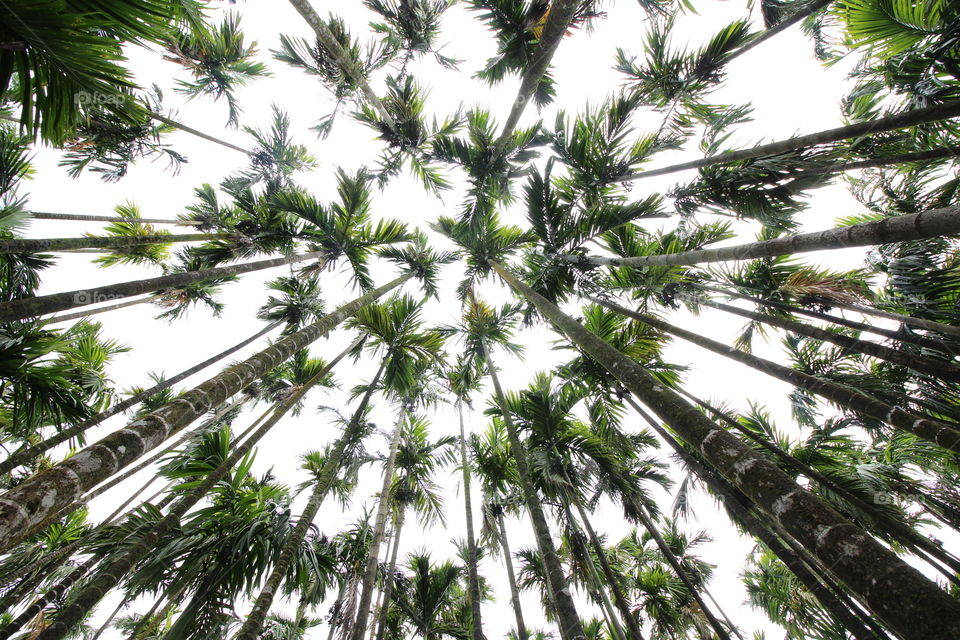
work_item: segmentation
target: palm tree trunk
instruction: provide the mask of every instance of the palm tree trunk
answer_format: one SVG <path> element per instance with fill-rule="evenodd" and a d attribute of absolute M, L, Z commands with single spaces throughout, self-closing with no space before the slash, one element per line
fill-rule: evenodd
<path fill-rule="evenodd" d="M 654 410 L 676 431 L 703 454 L 704 458 L 824 563 L 892 629 L 906 636 L 944 639 L 960 637 L 960 604 L 920 573 L 854 525 L 845 520 L 815 496 L 799 486 L 775 465 L 734 436 L 715 424 L 677 394 L 663 386 L 638 364 L 592 333 L 495 262 L 490 260 L 489 265 L 515 290 L 533 305 L 576 345 L 596 360 L 643 402 Z"/>
<path fill-rule="evenodd" d="M 908 343 L 936 351 L 946 352 L 950 349 L 943 341 L 923 336 L 885 329 L 861 322 L 851 320 L 841 317 L 767 299 L 744 295 L 734 291 L 705 285 L 691 284 L 697 291 L 707 291 L 733 297 L 789 313 L 806 316 L 864 332 L 868 332 L 901 342 Z"/>
<path fill-rule="evenodd" d="M 930 150 L 870 158 L 855 161 L 843 162 L 822 162 L 808 167 L 790 176 L 790 180 L 803 179 L 813 176 L 834 174 L 859 169 L 880 167 L 953 158 L 960 156 L 960 147 L 939 147 Z"/>
<path fill-rule="evenodd" d="M 394 538 L 390 558 L 382 592 L 382 599 L 376 631 L 376 640 L 384 640 L 386 630 L 387 618 L 389 612 L 398 556 L 400 536 L 404 522 L 404 512 L 402 509 L 397 516 L 397 521 L 394 530 Z"/>
<path fill-rule="evenodd" d="M 592 546 L 599 560 L 602 570 L 613 596 L 621 617 L 629 628 L 631 636 L 642 639 L 643 635 L 638 623 L 631 610 L 623 591 L 621 582 L 614 573 L 607 557 L 606 551 L 600 541 L 578 495 L 574 494 L 572 500 Z M 575 486 L 564 468 L 564 474 L 571 487 Z"/>
<path fill-rule="evenodd" d="M 90 310 L 86 310 L 52 317 L 46 320 L 46 324 L 53 324 L 82 318 L 86 318 L 90 316 L 140 304 L 152 302 L 161 297 L 161 294 L 155 294 L 146 297 L 105 306 Z"/>
<path fill-rule="evenodd" d="M 468 559 L 468 574 L 469 598 L 472 618 L 471 633 L 472 640 L 485 640 L 482 626 L 478 569 L 478 553 L 474 529 L 471 490 L 471 472 L 468 459 L 462 402 L 457 404 L 460 435 L 459 443 L 463 483 Z M 383 640 L 382 636 L 378 636 L 377 640 Z"/>
<path fill-rule="evenodd" d="M 91 640 L 98 640 L 103 633 L 110 625 L 123 608 L 127 605 L 128 601 L 127 596 L 124 596 L 113 611 L 90 639 Z"/>
<path fill-rule="evenodd" d="M 844 126 L 774 142 L 755 146 L 749 149 L 730 151 L 692 161 L 632 174 L 620 179 L 626 181 L 658 176 L 693 169 L 698 169 L 715 165 L 778 155 L 799 149 L 832 143 L 878 133 L 903 129 L 926 123 L 952 119 L 960 115 L 960 101 L 951 101 L 929 107 L 914 110 L 865 122 Z"/>
<path fill-rule="evenodd" d="M 66 238 L 30 239 L 19 239 L 0 240 L 0 253 L 29 253 L 71 251 L 79 249 L 128 249 L 145 245 L 195 242 L 227 238 L 230 234 L 218 233 L 196 233 L 192 234 L 160 234 L 136 236 L 78 237 Z"/>
<path fill-rule="evenodd" d="M 716 417 L 770 452 L 798 473 L 814 481 L 826 490 L 836 494 L 869 517 L 875 520 L 902 544 L 922 557 L 924 553 L 933 557 L 927 560 L 947 578 L 960 586 L 960 561 L 934 542 L 898 520 L 877 509 L 845 489 L 827 476 L 806 464 L 777 446 L 748 429 L 724 412 L 703 401 L 682 389 L 677 389 L 679 393 L 701 407 L 709 411 Z M 933 560 L 935 558 L 950 568 L 945 568 Z"/>
<path fill-rule="evenodd" d="M 7 322 L 45 315 L 68 309 L 149 293 L 164 289 L 176 288 L 195 283 L 232 277 L 240 274 L 325 257 L 326 251 L 315 251 L 309 253 L 234 265 L 172 274 L 93 288 L 19 299 L 0 303 L 0 322 Z"/>
<path fill-rule="evenodd" d="M 586 537 L 583 533 L 570 508 L 569 502 L 565 497 L 561 497 L 562 507 L 570 532 L 570 540 L 577 548 L 582 557 L 588 573 L 584 578 L 590 592 L 599 600 L 603 611 L 613 636 L 619 640 L 626 640 L 627 636 L 618 618 L 594 563 L 592 554 L 584 541 Z M 643 640 L 642 635 L 632 636 L 633 640 Z"/>
<path fill-rule="evenodd" d="M 157 410 L 87 447 L 68 459 L 32 477 L 0 497 L 0 547 L 7 548 L 22 538 L 22 533 L 51 513 L 61 509 L 91 488 L 135 461 L 142 455 L 185 427 L 213 406 L 217 406 L 302 349 L 330 331 L 361 308 L 413 277 L 410 272 L 345 304 L 306 328 L 282 339 L 239 364 L 232 366 Z"/>
<path fill-rule="evenodd" d="M 960 337 L 960 327 L 937 322 L 912 316 L 900 314 L 868 306 L 859 305 L 832 300 L 827 301 L 835 307 L 846 310 L 855 311 L 864 314 L 896 321 L 911 326 L 944 334 Z"/>
<path fill-rule="evenodd" d="M 280 421 L 300 400 L 312 386 L 324 378 L 353 349 L 352 344 L 314 376 L 309 383 L 303 385 L 277 406 L 273 413 L 249 439 L 239 446 L 195 487 L 176 501 L 162 520 L 118 557 L 109 562 L 108 566 L 97 573 L 75 598 L 39 636 L 36 640 L 60 640 L 95 607 L 104 594 L 117 585 L 138 561 L 149 552 L 162 536 L 180 524 L 180 519 L 248 453 L 256 443 Z M 349 316 L 362 306 L 354 303 L 366 297 L 370 302 L 411 276 L 407 275 L 396 279 L 390 283 L 368 293 L 340 309 L 350 308 Z M 330 315 L 317 323 L 277 343 L 275 347 L 305 332 L 312 334 L 311 329 L 322 323 L 316 335 L 329 332 L 339 323 L 323 323 Z M 272 369 L 278 362 L 266 368 Z"/>
<path fill-rule="evenodd" d="M 345 429 L 343 434 L 332 447 L 331 454 L 325 464 L 303 511 L 298 519 L 297 524 L 286 541 L 280 555 L 244 623 L 235 636 L 235 640 L 255 640 L 259 635 L 271 605 L 296 553 L 301 547 L 308 531 L 339 470 L 343 452 L 350 440 L 356 437 L 355 431 L 359 428 L 364 413 L 385 367 L 385 358 L 364 395 L 352 419 Z M 361 336 L 345 351 L 344 355 L 354 350 L 364 340 Z"/>
<path fill-rule="evenodd" d="M 65 429 L 41 442 L 33 445 L 28 444 L 21 447 L 0 464 L 0 475 L 5 475 L 17 467 L 28 463 L 52 448 L 82 434 L 87 430 L 149 398 L 155 394 L 167 389 L 245 347 L 275 329 L 282 322 L 278 321 L 268 325 L 250 337 L 190 368 L 168 379 L 162 381 L 116 404 L 110 408 L 72 427 Z"/>
<path fill-rule="evenodd" d="M 326 49 L 331 52 L 342 70 L 353 79 L 360 88 L 366 99 L 377 111 L 381 118 L 393 132 L 398 133 L 397 123 L 367 82 L 362 70 L 357 68 L 321 18 L 311 6 L 309 0 L 289 0 L 291 4 L 301 15 L 307 23 L 314 31 L 316 36 Z"/>
<path fill-rule="evenodd" d="M 151 118 L 185 132 L 211 142 L 247 155 L 251 155 L 249 151 L 241 147 L 207 134 L 203 132 L 166 117 L 161 114 L 147 110 Z"/>
<path fill-rule="evenodd" d="M 562 38 L 581 3 L 580 0 L 554 0 L 550 5 L 550 13 L 544 26 L 539 43 L 523 75 L 518 93 L 501 133 L 494 144 L 492 155 L 495 158 L 501 155 L 527 105 L 531 102 L 542 79 Z"/>
<path fill-rule="evenodd" d="M 405 407 L 398 419 L 392 435 L 388 457 L 384 471 L 383 480 L 375 521 L 372 540 L 366 560 L 361 587 L 361 593 L 356 615 L 350 636 L 350 640 L 363 640 L 366 630 L 372 596 L 375 584 L 379 560 L 379 553 L 385 533 L 387 516 L 391 512 L 393 503 L 391 492 L 397 453 L 399 447 L 402 430 L 403 420 L 409 408 Z"/>
<path fill-rule="evenodd" d="M 117 216 L 76 214 L 71 214 L 30 211 L 26 213 L 33 219 L 44 220 L 77 221 L 102 222 L 130 222 L 132 219 Z M 193 226 L 201 223 L 198 221 L 149 218 L 137 218 L 136 222 L 152 224 L 172 224 L 180 226 Z"/>
<path fill-rule="evenodd" d="M 882 220 L 804 234 L 800 234 L 728 247 L 709 249 L 701 249 L 669 254 L 616 258 L 570 255 L 555 255 L 555 259 L 581 266 L 659 266 L 694 265 L 714 262 L 744 260 L 817 251 L 876 245 L 927 238 L 956 235 L 960 234 L 960 204 L 948 207 L 929 210 L 915 214 L 894 216 Z"/>
<path fill-rule="evenodd" d="M 726 63 L 743 54 L 769 39 L 784 31 L 831 4 L 832 0 L 819 0 L 812 2 L 807 6 L 773 26 L 759 33 L 752 39 L 748 42 L 735 50 L 731 54 L 727 56 Z"/>
<path fill-rule="evenodd" d="M 502 511 L 501 509 L 495 516 L 498 524 L 499 534 L 511 595 L 510 601 L 513 609 L 517 626 L 517 640 L 528 640 L 528 634 L 523 617 L 518 587 L 513 562 Z"/>
<path fill-rule="evenodd" d="M 610 302 L 588 296 L 590 300 L 616 312 L 641 321 L 653 327 L 681 338 L 703 348 L 725 356 L 766 374 L 823 397 L 839 405 L 931 441 L 955 452 L 960 452 L 960 431 L 950 423 L 918 416 L 897 407 L 893 407 L 854 389 L 821 379 L 738 350 L 734 348 L 677 327 L 656 318 L 635 312 Z"/>
<path fill-rule="evenodd" d="M 845 350 L 872 356 L 942 380 L 960 381 L 960 367 L 948 362 L 894 349 L 884 345 L 826 330 L 790 319 L 757 312 L 717 302 L 704 298 L 696 298 L 697 303 L 702 305 L 789 331 L 793 333 L 840 346 Z"/>
<path fill-rule="evenodd" d="M 692 472 L 707 484 L 737 518 L 739 523 L 750 533 L 766 545 L 798 578 L 839 623 L 850 632 L 856 640 L 876 640 L 887 635 L 876 635 L 859 617 L 859 610 L 839 588 L 833 591 L 811 570 L 818 564 L 811 558 L 810 564 L 805 564 L 801 557 L 779 539 L 768 527 L 769 519 L 760 514 L 754 515 L 755 506 L 723 477 L 706 468 L 684 447 L 629 396 L 625 400 L 678 455 Z"/>
<path fill-rule="evenodd" d="M 549 588 L 552 592 L 562 640 L 576 640 L 585 636 L 579 616 L 568 588 L 568 584 L 551 538 L 550 530 L 532 479 L 529 467 L 526 448 L 520 437 L 509 410 L 486 340 L 483 340 L 483 349 L 488 371 L 494 386 L 496 400 L 501 410 L 504 424 L 507 430 L 513 456 L 516 462 L 525 504 L 530 517 L 538 548 L 543 558 Z"/>

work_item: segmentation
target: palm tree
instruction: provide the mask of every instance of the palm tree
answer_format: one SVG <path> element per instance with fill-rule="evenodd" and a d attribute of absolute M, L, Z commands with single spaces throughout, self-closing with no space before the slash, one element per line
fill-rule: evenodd
<path fill-rule="evenodd" d="M 252 61 L 257 52 L 256 43 L 246 44 L 240 26 L 240 17 L 229 12 L 217 28 L 199 33 L 193 30 L 179 33 L 169 44 L 166 59 L 181 65 L 192 73 L 194 79 L 190 82 L 178 81 L 177 91 L 189 100 L 201 95 L 212 95 L 216 101 L 225 97 L 229 110 L 228 125 L 237 127 L 240 108 L 233 93 L 236 88 L 243 86 L 252 80 L 270 75 L 264 63 Z"/>
<path fill-rule="evenodd" d="M 452 5 L 448 0 L 364 0 L 364 5 L 379 15 L 383 21 L 371 25 L 375 31 L 383 35 L 390 49 L 402 49 L 406 52 L 403 64 L 404 71 L 408 63 L 414 57 L 432 53 L 436 61 L 446 68 L 455 69 L 457 64 L 455 59 L 441 55 L 437 49 L 436 40 L 439 35 L 443 13 Z"/>
<path fill-rule="evenodd" d="M 422 552 L 410 556 L 409 565 L 412 574 L 409 578 L 405 589 L 399 592 L 395 600 L 397 607 L 410 622 L 415 632 L 425 640 L 439 640 L 444 636 L 461 637 L 464 633 L 461 623 L 449 614 L 456 604 L 457 585 L 462 573 L 462 568 L 448 561 L 433 566 L 429 553 Z"/>
<path fill-rule="evenodd" d="M 492 259 L 489 266 L 516 291 L 528 300 L 578 346 L 599 361 L 633 393 L 667 419 L 672 428 L 697 447 L 714 467 L 721 470 L 753 500 L 766 505 L 779 523 L 817 556 L 832 564 L 835 573 L 876 612 L 878 616 L 894 629 L 910 627 L 913 633 L 918 623 L 917 610 L 907 614 L 899 598 L 896 603 L 865 588 L 866 584 L 878 585 L 879 576 L 865 577 L 879 567 L 888 576 L 895 566 L 898 577 L 888 593 L 911 582 L 910 590 L 924 591 L 935 605 L 939 618 L 932 626 L 931 633 L 948 633 L 953 615 L 948 613 L 954 606 L 946 594 L 876 542 L 839 516 L 819 500 L 799 487 L 781 471 L 749 450 L 744 444 L 708 420 L 676 394 L 666 389 L 633 362 L 599 339 Z M 868 566 L 860 562 L 847 564 L 818 542 L 811 527 L 827 527 L 837 536 L 848 539 L 850 546 L 875 559 Z M 748 468 L 751 472 L 745 475 L 733 470 Z M 773 509 L 769 504 L 778 498 L 777 508 Z M 762 473 L 763 490 L 757 486 Z"/>

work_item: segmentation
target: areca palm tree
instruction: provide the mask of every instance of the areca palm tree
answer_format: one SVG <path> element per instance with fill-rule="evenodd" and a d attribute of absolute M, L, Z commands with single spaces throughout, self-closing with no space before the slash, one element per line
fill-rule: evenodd
<path fill-rule="evenodd" d="M 403 64 L 405 69 L 410 59 L 431 53 L 439 64 L 447 68 L 456 69 L 457 60 L 439 53 L 436 41 L 440 32 L 442 15 L 453 4 L 448 0 L 364 0 L 364 5 L 381 17 L 383 21 L 372 24 L 373 30 L 382 34 L 390 48 L 402 49 L 406 52 Z"/>
<path fill-rule="evenodd" d="M 395 601 L 398 608 L 409 621 L 415 633 L 425 640 L 440 640 L 443 636 L 459 637 L 465 634 L 461 622 L 450 615 L 450 610 L 456 607 L 455 597 L 460 593 L 457 588 L 462 572 L 462 568 L 448 561 L 433 566 L 429 553 L 423 552 L 410 556 L 409 565 L 412 574 L 407 580 L 403 590 L 399 591 Z"/>

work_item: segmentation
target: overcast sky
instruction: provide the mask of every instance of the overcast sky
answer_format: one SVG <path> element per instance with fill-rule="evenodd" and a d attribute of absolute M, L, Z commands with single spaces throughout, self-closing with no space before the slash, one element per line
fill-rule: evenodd
<path fill-rule="evenodd" d="M 239 92 L 244 125 L 268 127 L 272 102 L 290 114 L 296 141 L 307 145 L 320 164 L 297 179 L 323 202 L 335 200 L 335 169 L 353 170 L 372 163 L 383 147 L 372 131 L 342 114 L 330 138 L 318 140 L 308 128 L 332 109 L 329 94 L 309 76 L 271 59 L 280 33 L 313 38 L 299 15 L 285 2 L 247 2 L 230 7 L 242 14 L 246 36 L 259 42 L 261 56 L 274 74 Z M 740 146 L 838 126 L 847 65 L 825 69 L 812 58 L 812 45 L 794 28 L 731 63 L 728 82 L 711 98 L 718 103 L 753 103 L 755 122 L 740 126 L 729 145 Z M 133 347 L 115 359 L 109 371 L 118 388 L 147 384 L 147 371 L 174 374 L 251 335 L 263 325 L 253 315 L 267 297 L 262 283 L 286 272 L 285 268 L 250 274 L 222 290 L 226 311 L 219 320 L 200 309 L 172 325 L 152 318 L 159 310 L 143 305 L 99 316 L 107 335 Z M 57 164 L 61 153 L 43 149 L 36 156 L 37 178 L 28 186 L 32 210 L 103 215 L 128 199 L 139 205 L 144 217 L 173 218 L 192 202 L 192 190 L 203 183 L 214 184 L 245 165 L 242 155 L 178 132 L 168 137 L 174 147 L 190 159 L 177 176 L 165 170 L 164 162 L 137 164 L 119 183 L 105 184 L 92 173 L 71 181 Z M 561 43 L 553 62 L 558 100 L 540 114 L 528 108 L 521 125 L 532 124 L 539 117 L 551 125 L 557 109 L 572 112 L 598 103 L 619 87 L 623 78 L 612 69 L 616 47 L 642 56 L 645 15 L 634 1 L 605 2 L 609 17 L 595 21 L 593 32 L 577 31 Z M 428 57 L 411 65 L 412 74 L 431 90 L 428 107 L 440 119 L 461 107 L 483 106 L 503 122 L 520 84 L 515 77 L 492 89 L 470 77 L 496 49 L 493 37 L 462 4 L 450 8 L 444 20 L 443 53 L 463 60 L 460 73 L 442 69 Z M 307 478 L 297 460 L 304 451 L 320 448 L 337 435 L 326 416 L 313 411 L 320 404 L 349 409 L 345 400 L 351 387 L 372 377 L 376 363 L 365 360 L 336 370 L 340 391 L 313 391 L 301 416 L 283 420 L 258 448 L 256 473 L 272 468 L 279 480 L 293 486 Z M 707 497 L 698 494 L 692 503 L 695 517 L 682 524 L 691 532 L 705 528 L 715 541 L 698 549 L 700 556 L 717 565 L 710 591 L 746 634 L 764 629 L 772 639 L 783 633 L 744 603 L 746 596 L 738 576 L 753 543 L 739 536 Z M 669 345 L 666 360 L 689 366 L 688 389 L 742 410 L 752 398 L 771 410 L 780 428 L 795 435 L 786 400 L 787 386 L 683 344 Z M 143 86 L 158 83 L 184 123 L 245 146 L 249 140 L 242 132 L 226 129 L 226 106 L 202 98 L 186 103 L 172 90 L 176 79 L 188 74 L 153 51 L 130 49 L 132 67 Z M 437 199 L 405 173 L 374 195 L 374 216 L 396 218 L 428 232 L 436 247 L 451 248 L 446 240 L 428 231 L 427 224 L 441 215 L 453 215 L 464 198 L 461 173 L 451 172 L 456 188 Z M 97 269 L 86 254 L 63 255 L 55 268 L 45 272 L 41 294 L 158 275 L 158 270 L 139 267 Z M 439 477 L 447 496 L 447 523 L 421 532 L 407 525 L 400 554 L 426 547 L 438 561 L 455 553 L 451 539 L 464 536 L 459 477 L 451 467 Z M 556 336 L 541 326 L 520 333 L 526 352 L 522 359 L 499 358 L 506 389 L 521 389 L 539 372 L 570 358 L 570 352 L 553 349 Z M 698 2 L 699 15 L 682 17 L 674 34 L 696 46 L 728 22 L 749 14 L 745 2 Z M 841 186 L 812 192 L 809 210 L 798 217 L 804 231 L 830 227 L 834 219 L 860 210 Z M 348 513 L 332 502 L 325 505 L 315 523 L 328 535 L 374 506 L 381 468 L 369 467 Z M 502 637 L 513 622 L 502 562 L 487 557 L 480 569 L 495 589 L 497 601 L 485 606 L 484 621 L 488 638 Z M 717 312 L 697 317 L 678 312 L 671 317 L 680 325 L 725 342 L 731 342 L 744 323 Z M 429 323 L 454 324 L 460 311 L 453 290 L 463 271 L 457 264 L 445 268 L 439 301 L 429 303 L 425 315 Z M 357 35 L 373 37 L 366 25 L 374 16 L 358 2 L 313 3 L 318 12 L 339 11 Z M 31 237 L 74 236 L 97 229 L 84 223 L 36 221 L 28 232 Z M 92 503 L 93 521 L 103 517 L 151 474 L 147 471 Z M 629 530 L 616 508 L 602 502 L 593 522 L 615 542 Z M 322 275 L 325 296 L 331 308 L 354 296 L 343 273 Z M 456 433 L 454 410 L 443 405 L 429 415 L 434 437 Z M 865 251 L 854 249 L 809 258 L 836 267 L 860 267 Z M 637 183 L 631 195 L 638 199 L 692 176 L 684 173 Z M 339 331 L 311 348 L 311 353 L 330 359 L 343 348 L 350 337 Z M 513 549 L 534 546 L 526 519 L 509 522 Z M 523 603 L 528 626 L 545 627 L 535 595 L 526 594 Z M 494 303 L 509 299 L 503 287 L 488 281 L 477 292 Z M 758 337 L 756 354 L 781 359 L 778 333 L 766 344 Z M 381 401 L 372 415 L 384 432 L 392 426 L 391 408 Z M 659 125 L 661 115 L 651 114 L 637 118 L 637 136 Z M 522 205 L 503 211 L 503 221 L 526 225 Z M 665 165 L 696 150 L 659 155 L 650 166 Z M 738 223 L 739 241 L 752 239 L 759 225 Z M 661 507 L 669 512 L 674 491 L 654 490 Z M 376 281 L 385 282 L 394 271 L 388 264 L 374 267 Z M 481 431 L 486 424 L 479 412 L 469 416 L 469 430 Z M 102 605 L 93 622 L 103 620 L 118 600 L 111 598 Z M 125 424 L 122 415 L 97 430 L 99 436 Z M 260 406 L 235 423 L 240 430 L 266 407 Z M 187 381 L 192 387 L 215 373 L 213 368 Z M 624 426 L 630 433 L 643 427 L 630 415 Z M 369 447 L 385 451 L 385 438 L 376 435 Z M 261 342 L 235 355 L 242 358 L 265 346 Z M 326 624 L 312 630 L 311 637 L 326 638 Z M 600 615 L 581 600 L 582 616 Z M 133 606 L 140 613 L 150 606 L 144 599 Z M 241 601 L 236 608 L 243 615 L 249 605 Z M 676 220 L 654 221 L 669 228 Z M 382 90 L 383 72 L 373 86 Z M 325 614 L 330 601 L 315 612 Z M 122 637 L 112 630 L 104 638 Z M 304 495 L 293 506 L 299 512 Z"/>

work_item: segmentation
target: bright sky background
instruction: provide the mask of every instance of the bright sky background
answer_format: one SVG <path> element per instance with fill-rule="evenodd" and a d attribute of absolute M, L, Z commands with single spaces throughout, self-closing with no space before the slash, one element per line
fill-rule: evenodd
<path fill-rule="evenodd" d="M 329 95 L 314 79 L 269 57 L 281 33 L 313 38 L 300 16 L 285 2 L 249 2 L 229 7 L 241 13 L 247 38 L 256 40 L 274 75 L 238 92 L 244 125 L 268 127 L 272 102 L 290 114 L 296 141 L 307 145 L 321 163 L 317 169 L 297 179 L 324 202 L 333 200 L 336 167 L 352 170 L 374 162 L 382 147 L 371 130 L 341 114 L 330 138 L 318 141 L 308 128 L 332 109 Z M 714 102 L 753 103 L 755 122 L 740 126 L 731 147 L 839 126 L 846 63 L 825 70 L 812 56 L 812 44 L 794 28 L 731 63 L 728 82 L 712 97 Z M 267 297 L 261 283 L 282 274 L 284 268 L 244 275 L 241 282 L 224 287 L 220 300 L 228 306 L 219 320 L 200 309 L 172 325 L 152 319 L 160 310 L 142 305 L 99 316 L 105 334 L 134 348 L 116 358 L 109 371 L 118 388 L 147 384 L 149 370 L 172 375 L 249 336 L 262 326 L 253 315 Z M 30 210 L 104 215 L 127 199 L 139 204 L 143 217 L 173 218 L 193 201 L 192 190 L 206 182 L 214 185 L 246 163 L 239 154 L 179 132 L 168 139 L 189 161 L 176 177 L 165 170 L 164 163 L 140 162 L 120 183 L 106 184 L 90 173 L 72 181 L 57 164 L 61 153 L 42 149 L 35 158 L 38 179 L 24 188 L 31 192 Z M 611 68 L 617 46 L 641 56 L 645 16 L 636 2 L 605 3 L 609 17 L 595 21 L 593 32 L 577 31 L 561 43 L 553 62 L 558 94 L 555 104 L 540 114 L 528 108 L 521 125 L 532 124 L 539 116 L 551 125 L 557 108 L 571 112 L 597 103 L 621 85 L 622 77 Z M 444 70 L 429 57 L 410 66 L 414 76 L 432 89 L 427 107 L 441 118 L 460 107 L 484 106 L 502 123 L 517 92 L 517 77 L 493 89 L 470 77 L 495 50 L 493 35 L 461 4 L 449 9 L 444 21 L 443 53 L 463 60 L 461 73 Z M 368 359 L 335 370 L 340 391 L 313 391 L 300 418 L 286 417 L 258 447 L 257 474 L 271 467 L 279 480 L 294 486 L 308 477 L 299 467 L 299 454 L 321 447 L 337 435 L 328 418 L 313 411 L 319 403 L 344 408 L 349 388 L 372 377 L 376 364 Z M 698 549 L 700 556 L 718 565 L 710 590 L 746 635 L 761 629 L 774 639 L 783 632 L 744 604 L 746 596 L 738 576 L 753 542 L 739 536 L 709 498 L 698 493 L 693 503 L 695 517 L 684 524 L 690 532 L 705 528 L 715 541 Z M 679 342 L 667 348 L 666 360 L 690 366 L 687 389 L 744 410 L 755 399 L 771 409 L 779 427 L 794 434 L 785 397 L 788 386 Z M 245 147 L 249 139 L 241 132 L 225 129 L 226 106 L 202 98 L 185 104 L 172 89 L 175 79 L 188 77 L 185 70 L 161 59 L 160 53 L 138 49 L 129 52 L 139 82 L 163 87 L 167 105 L 178 105 L 180 121 Z M 374 195 L 374 216 L 397 218 L 423 230 L 440 215 L 452 214 L 463 200 L 462 173 L 453 173 L 458 188 L 437 199 L 405 173 Z M 437 560 L 455 555 L 452 538 L 464 536 L 459 476 L 451 467 L 439 479 L 446 491 L 447 523 L 420 533 L 409 521 L 401 542 L 401 554 L 426 547 Z M 98 269 L 87 254 L 62 255 L 57 265 L 45 273 L 41 294 L 159 275 L 158 270 L 138 267 Z M 506 389 L 524 388 L 535 372 L 571 358 L 569 351 L 553 351 L 554 335 L 542 326 L 521 333 L 519 340 L 528 347 L 524 359 L 498 359 Z M 695 45 L 749 10 L 745 2 L 697 2 L 701 15 L 683 17 L 674 33 Z M 315 523 L 329 535 L 375 504 L 382 469 L 368 466 L 349 513 L 328 500 Z M 835 218 L 857 212 L 860 207 L 841 187 L 812 192 L 809 211 L 799 216 L 804 232 L 829 227 Z M 497 602 L 484 605 L 484 625 L 489 639 L 502 637 L 513 623 L 502 561 L 488 557 L 480 568 L 495 589 Z M 696 317 L 674 312 L 673 322 L 729 343 L 744 322 L 717 312 Z M 445 268 L 440 300 L 429 303 L 425 315 L 428 323 L 453 324 L 460 310 L 452 289 L 462 276 L 460 265 Z M 313 2 L 320 14 L 333 10 L 346 18 L 356 36 L 369 33 L 366 24 L 375 17 L 358 2 Z M 36 221 L 28 232 L 31 237 L 74 237 L 100 228 L 86 223 Z M 98 521 L 150 476 L 148 470 L 92 503 L 92 520 Z M 592 521 L 615 542 L 629 530 L 617 508 L 603 502 Z M 324 274 L 321 280 L 330 309 L 354 296 L 342 274 Z M 453 409 L 443 405 L 430 415 L 434 437 L 457 433 Z M 636 183 L 632 196 L 638 198 L 691 177 L 688 172 Z M 865 251 L 852 248 L 816 258 L 837 268 L 860 266 Z M 342 331 L 312 346 L 312 354 L 333 358 L 351 338 Z M 527 520 L 509 522 L 513 550 L 534 545 Z M 545 627 L 535 594 L 525 594 L 523 605 L 529 627 Z M 503 287 L 488 281 L 477 292 L 494 303 L 508 299 Z M 392 427 L 391 408 L 380 401 L 373 416 L 384 433 Z M 767 344 L 757 338 L 756 354 L 779 359 L 779 333 Z M 638 118 L 637 136 L 659 125 L 660 115 Z M 502 213 L 505 221 L 526 225 L 521 205 Z M 103 620 L 118 601 L 111 596 L 94 616 L 94 625 Z M 97 428 L 97 437 L 125 424 L 122 415 Z M 663 166 L 685 155 L 681 152 L 659 155 L 650 166 Z M 740 242 L 752 238 L 759 225 L 739 224 Z M 385 264 L 373 269 L 376 281 L 385 282 L 394 271 Z M 262 405 L 234 423 L 239 431 L 266 407 Z M 468 417 L 471 432 L 486 427 L 480 412 Z M 655 490 L 660 504 L 669 511 L 673 493 Z M 216 366 L 187 381 L 192 387 L 217 372 Z M 628 414 L 624 427 L 631 432 L 642 428 L 638 418 Z M 386 439 L 378 434 L 368 446 L 385 451 Z M 580 597 L 582 616 L 600 615 Z M 451 248 L 447 240 L 430 233 L 437 248 Z M 261 342 L 235 355 L 244 358 L 265 345 Z M 309 637 L 326 638 L 326 624 L 314 629 Z M 474 514 L 479 529 L 479 491 L 475 492 Z M 145 599 L 133 607 L 142 613 L 150 605 Z M 236 608 L 242 616 L 250 605 L 241 601 Z M 293 610 L 289 603 L 276 603 L 274 609 Z M 314 614 L 325 615 L 332 598 Z M 382 71 L 373 87 L 382 90 Z M 111 629 L 103 638 L 122 637 Z M 305 495 L 293 505 L 300 512 Z M 654 223 L 673 226 L 676 219 Z M 755 9 L 754 24 L 762 24 Z"/>

